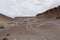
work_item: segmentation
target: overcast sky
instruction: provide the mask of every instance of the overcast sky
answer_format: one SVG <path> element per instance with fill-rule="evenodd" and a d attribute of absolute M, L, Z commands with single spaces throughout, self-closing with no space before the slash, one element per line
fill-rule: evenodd
<path fill-rule="evenodd" d="M 60 0 L 0 0 L 0 13 L 4 14 L 5 15 L 13 18 L 17 16 L 21 16 L 19 17 L 26 16 L 34 16 L 39 13 L 41 13 L 45 11 L 54 7 L 58 7 L 56 6 L 60 5 Z"/>

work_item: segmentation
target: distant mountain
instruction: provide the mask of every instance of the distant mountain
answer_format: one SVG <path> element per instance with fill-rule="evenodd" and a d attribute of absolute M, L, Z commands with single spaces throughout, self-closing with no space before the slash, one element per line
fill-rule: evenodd
<path fill-rule="evenodd" d="M 60 6 L 56 7 L 52 9 L 50 9 L 46 11 L 43 13 L 39 13 L 35 16 L 37 17 L 42 18 L 55 18 L 59 19 L 60 17 Z"/>

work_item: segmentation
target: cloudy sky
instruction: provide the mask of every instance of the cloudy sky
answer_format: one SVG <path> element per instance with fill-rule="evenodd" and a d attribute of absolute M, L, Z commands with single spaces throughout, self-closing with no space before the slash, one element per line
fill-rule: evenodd
<path fill-rule="evenodd" d="M 60 5 L 60 0 L 0 0 L 0 13 L 4 14 L 5 15 L 13 18 L 17 16 L 17 17 L 20 16 L 20 17 L 25 16 L 34 16 L 39 13 L 41 13 L 45 11 L 54 7 L 58 7 L 56 6 Z"/>

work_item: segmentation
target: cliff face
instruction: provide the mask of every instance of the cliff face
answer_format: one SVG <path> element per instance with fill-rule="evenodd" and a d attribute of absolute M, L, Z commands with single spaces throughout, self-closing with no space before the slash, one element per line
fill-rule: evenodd
<path fill-rule="evenodd" d="M 43 18 L 60 18 L 60 6 L 56 7 L 52 9 L 47 10 L 46 12 L 37 14 L 36 17 Z"/>

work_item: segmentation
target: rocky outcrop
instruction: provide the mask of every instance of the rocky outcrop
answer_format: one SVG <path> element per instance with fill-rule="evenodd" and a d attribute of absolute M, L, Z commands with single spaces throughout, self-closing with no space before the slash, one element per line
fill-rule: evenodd
<path fill-rule="evenodd" d="M 52 9 L 47 10 L 46 12 L 37 14 L 36 17 L 43 18 L 55 18 L 59 19 L 60 17 L 60 6 L 56 7 Z"/>

